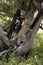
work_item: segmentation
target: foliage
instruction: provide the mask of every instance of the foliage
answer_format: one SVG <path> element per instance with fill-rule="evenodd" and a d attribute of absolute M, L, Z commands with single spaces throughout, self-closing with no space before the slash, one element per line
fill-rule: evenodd
<path fill-rule="evenodd" d="M 21 3 L 22 5 L 23 0 L 0 0 L 0 13 L 2 11 L 3 12 L 8 16 L 12 17 L 13 15 L 16 11 L 18 7 L 21 8 Z M 29 4 L 30 0 L 24 0 L 27 5 L 29 6 Z M 23 9 L 24 9 L 24 8 L 23 7 Z"/>

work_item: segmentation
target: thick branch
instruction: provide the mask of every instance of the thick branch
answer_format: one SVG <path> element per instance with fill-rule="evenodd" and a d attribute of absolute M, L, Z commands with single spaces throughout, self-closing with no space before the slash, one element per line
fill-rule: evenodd
<path fill-rule="evenodd" d="M 8 53 L 8 50 L 4 50 L 6 51 L 0 52 L 0 57 L 4 54 Z"/>
<path fill-rule="evenodd" d="M 10 47 L 10 42 L 6 35 L 5 36 L 4 31 L 2 25 L 0 23 L 0 36 L 5 44 L 9 47 Z"/>

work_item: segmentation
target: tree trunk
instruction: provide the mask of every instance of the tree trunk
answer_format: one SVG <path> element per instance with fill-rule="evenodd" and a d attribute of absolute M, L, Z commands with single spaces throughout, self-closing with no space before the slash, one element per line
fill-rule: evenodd
<path fill-rule="evenodd" d="M 14 52 L 14 53 L 18 55 L 22 55 L 27 54 L 27 51 L 28 53 L 31 46 L 31 44 L 32 44 L 36 34 L 39 28 L 41 20 L 43 19 L 43 10 L 42 13 L 40 13 L 34 22 L 37 22 L 30 33 L 29 35 L 28 33 L 28 35 L 25 42 L 23 43 L 25 44 L 23 44 L 17 48 Z"/>

